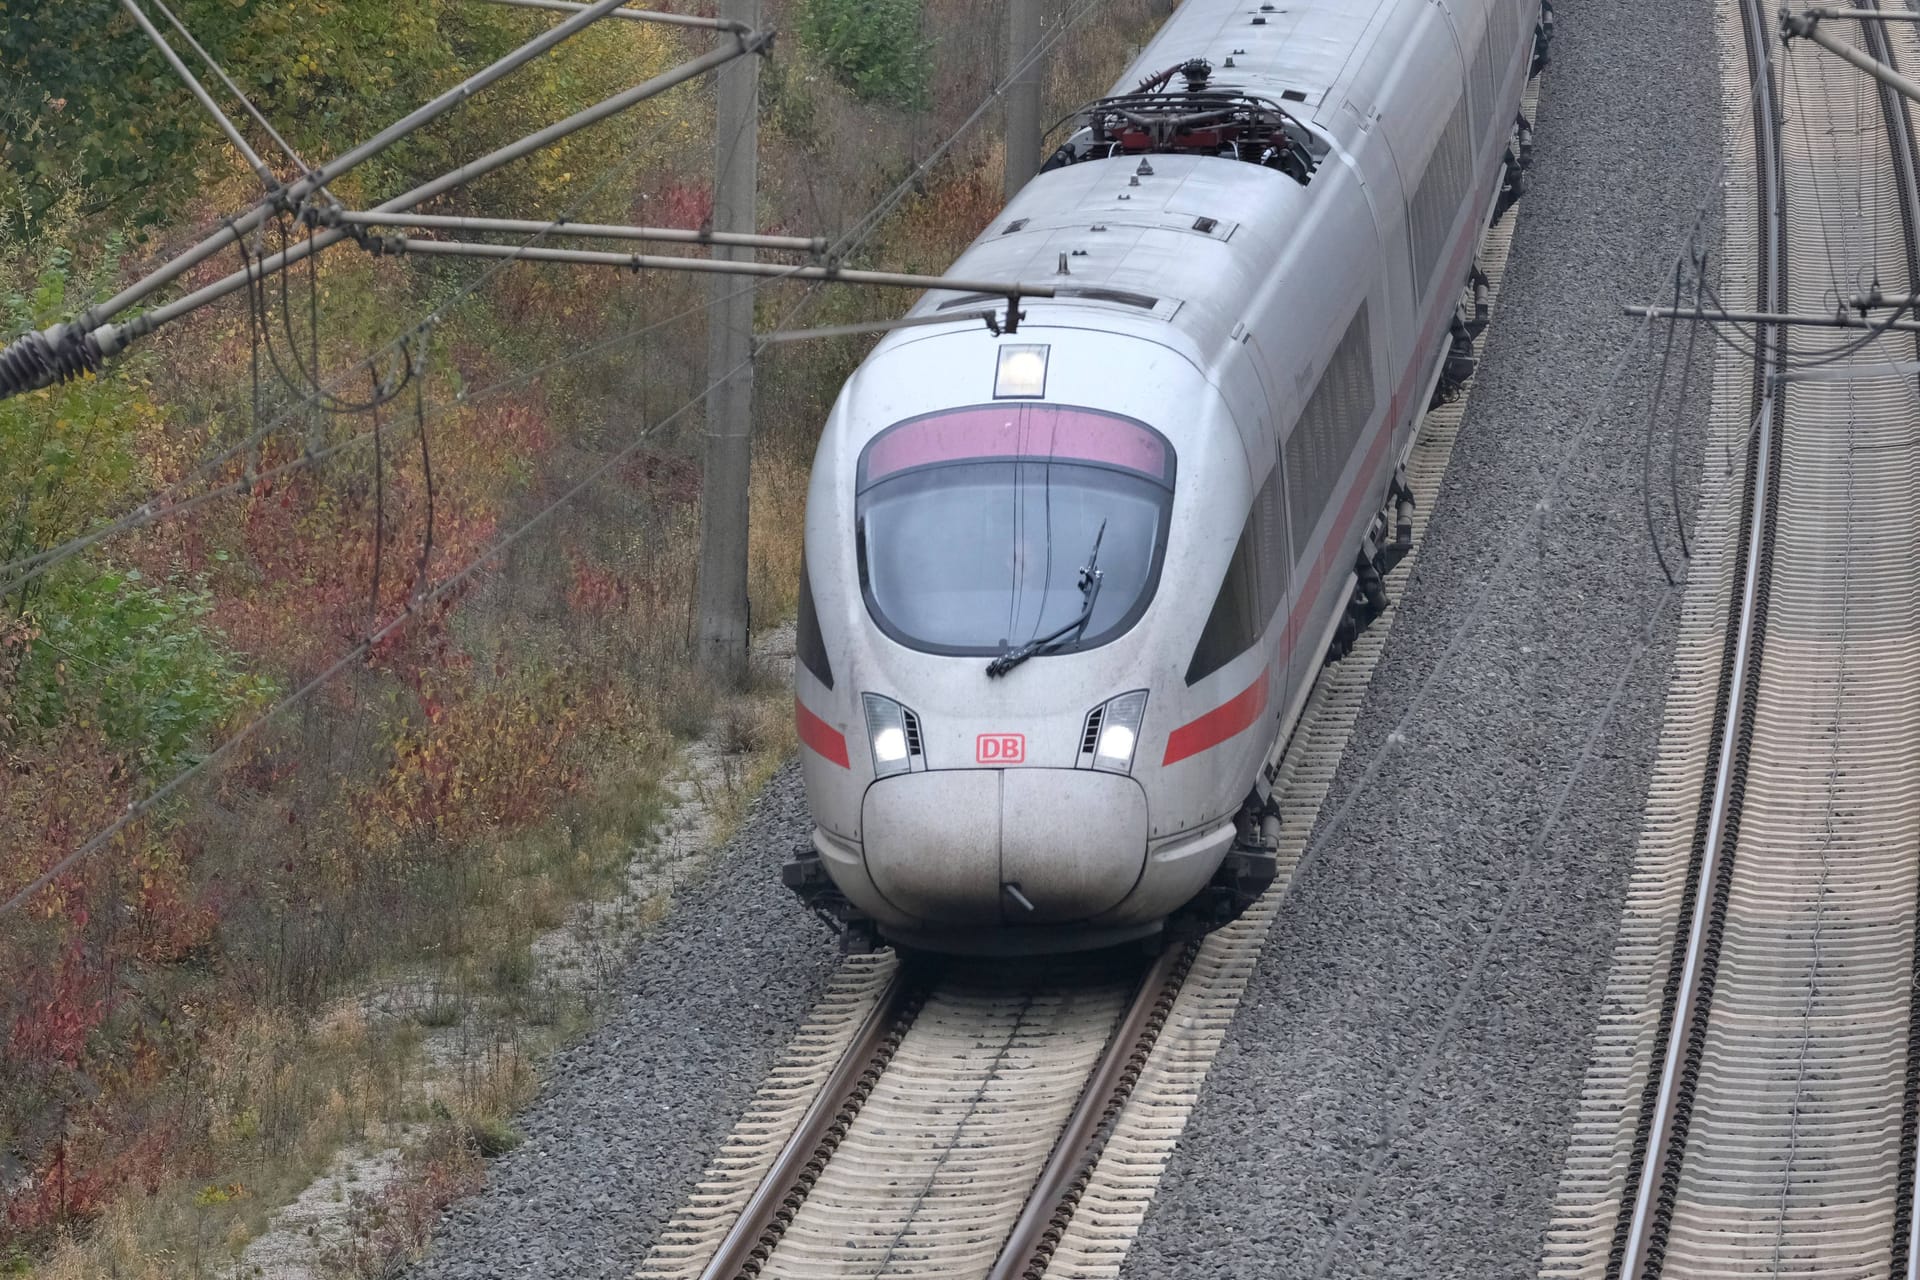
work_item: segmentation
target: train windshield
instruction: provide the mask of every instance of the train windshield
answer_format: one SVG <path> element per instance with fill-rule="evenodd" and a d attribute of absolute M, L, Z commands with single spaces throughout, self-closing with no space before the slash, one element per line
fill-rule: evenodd
<path fill-rule="evenodd" d="M 1075 623 L 1087 601 L 1078 577 L 1097 541 L 1101 584 L 1085 629 L 1049 648 L 1054 653 L 1097 647 L 1125 633 L 1145 611 L 1159 576 L 1172 502 L 1175 455 L 1163 436 L 1131 418 L 1064 406 L 1025 403 L 978 406 L 909 420 L 877 436 L 861 455 L 855 518 L 861 583 L 870 613 L 889 637 L 918 650 L 951 655 L 996 655 Z"/>

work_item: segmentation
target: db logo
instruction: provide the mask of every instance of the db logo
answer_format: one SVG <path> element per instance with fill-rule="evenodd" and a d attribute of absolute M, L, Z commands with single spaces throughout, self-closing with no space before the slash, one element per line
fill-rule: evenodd
<path fill-rule="evenodd" d="M 1020 764 L 1024 762 L 1024 734 L 979 734 L 976 741 L 976 762 L 983 764 Z"/>

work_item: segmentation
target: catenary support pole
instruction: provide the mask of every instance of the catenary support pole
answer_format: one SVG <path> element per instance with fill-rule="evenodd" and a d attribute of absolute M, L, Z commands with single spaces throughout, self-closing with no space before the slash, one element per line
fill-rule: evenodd
<path fill-rule="evenodd" d="M 1040 0 L 1007 0 L 1007 106 L 1004 157 L 1004 193 L 1009 200 L 1038 173 L 1040 162 L 1040 117 L 1044 59 L 1040 53 L 1041 27 Z"/>
<path fill-rule="evenodd" d="M 732 683 L 745 676 L 749 625 L 747 592 L 750 456 L 753 395 L 752 350 L 755 294 L 717 275 L 712 283 L 712 301 L 708 309 L 708 392 L 706 403 L 696 649 L 708 672 Z M 733 235 L 751 235 L 756 227 L 759 57 L 735 59 L 715 74 L 717 97 L 712 230 Z M 720 0 L 719 17 L 757 30 L 761 0 Z M 715 245 L 711 253 L 720 260 L 752 262 L 754 249 L 742 245 Z"/>

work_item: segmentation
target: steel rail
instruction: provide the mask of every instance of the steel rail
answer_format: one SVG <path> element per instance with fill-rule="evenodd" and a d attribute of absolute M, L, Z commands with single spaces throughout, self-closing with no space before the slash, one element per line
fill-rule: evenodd
<path fill-rule="evenodd" d="M 1137 1079 L 1197 952 L 1197 943 L 1167 946 L 1145 973 L 1129 1009 L 1112 1034 L 1108 1045 L 986 1280 L 1039 1280 L 1062 1236 L 1116 1120 Z"/>
<path fill-rule="evenodd" d="M 1892 1270 L 1898 1271 L 1901 1258 L 1908 1280 L 1920 1278 L 1920 1139 L 1915 1127 L 1920 1116 L 1920 983 L 1915 984 L 1909 998 L 1909 1028 L 1896 1185 L 1905 1189 L 1905 1198 L 1897 1200 L 1889 1248 Z M 1903 94 L 1888 82 L 1876 83 L 1888 132 L 1889 151 L 1898 185 L 1910 291 L 1920 296 L 1920 151 Z M 1863 35 L 1871 55 L 1896 74 L 1899 70 L 1891 39 L 1881 19 L 1920 20 L 1920 11 L 1881 12 L 1875 0 L 1866 0 L 1875 7 L 1862 10 L 1820 12 L 1823 17 L 1849 16 L 1860 18 Z M 1920 978 L 1920 934 L 1916 935 L 1910 971 Z M 1916 356 L 1920 356 L 1920 339 L 1916 339 Z"/>
<path fill-rule="evenodd" d="M 1775 324 L 1772 340 L 1760 342 L 1755 377 L 1755 427 L 1750 445 L 1740 595 L 1728 640 L 1726 702 L 1720 713 L 1712 785 L 1701 815 L 1704 833 L 1677 994 L 1664 1025 L 1665 1051 L 1623 1250 L 1607 1267 L 1609 1277 L 1648 1280 L 1661 1274 L 1673 1193 L 1678 1181 L 1718 947 L 1725 882 L 1733 854 L 1746 775 L 1746 747 L 1751 738 L 1768 585 L 1782 408 L 1778 380 L 1784 329 Z M 1786 311 L 1784 186 L 1769 22 L 1761 0 L 1741 0 L 1740 13 L 1749 62 L 1755 73 L 1754 116 L 1762 311 Z"/>
<path fill-rule="evenodd" d="M 701 1274 L 701 1280 L 729 1280 L 757 1274 L 853 1119 L 925 996 L 927 975 L 904 958 L 842 1057 L 761 1180 L 751 1198 Z"/>
<path fill-rule="evenodd" d="M 916 1018 L 932 992 L 935 974 L 902 964 L 757 1185 L 700 1274 L 701 1280 L 750 1280 L 763 1272 Z M 1144 971 L 1127 1006 L 1112 1027 L 1001 1248 L 987 1280 L 1036 1277 L 1043 1272 L 1163 1026 L 1198 951 L 1197 942 L 1167 947 Z"/>

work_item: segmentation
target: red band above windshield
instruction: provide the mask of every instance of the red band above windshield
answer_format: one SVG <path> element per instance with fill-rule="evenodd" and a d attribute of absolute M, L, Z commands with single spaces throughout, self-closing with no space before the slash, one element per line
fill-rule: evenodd
<path fill-rule="evenodd" d="M 941 412 L 898 424 L 870 442 L 861 463 L 861 488 L 897 473 L 930 465 L 976 459 L 1045 458 L 1106 464 L 1139 473 L 1171 486 L 1172 452 L 1160 435 L 1132 419 L 1071 406 L 1008 404 L 983 406 Z"/>

